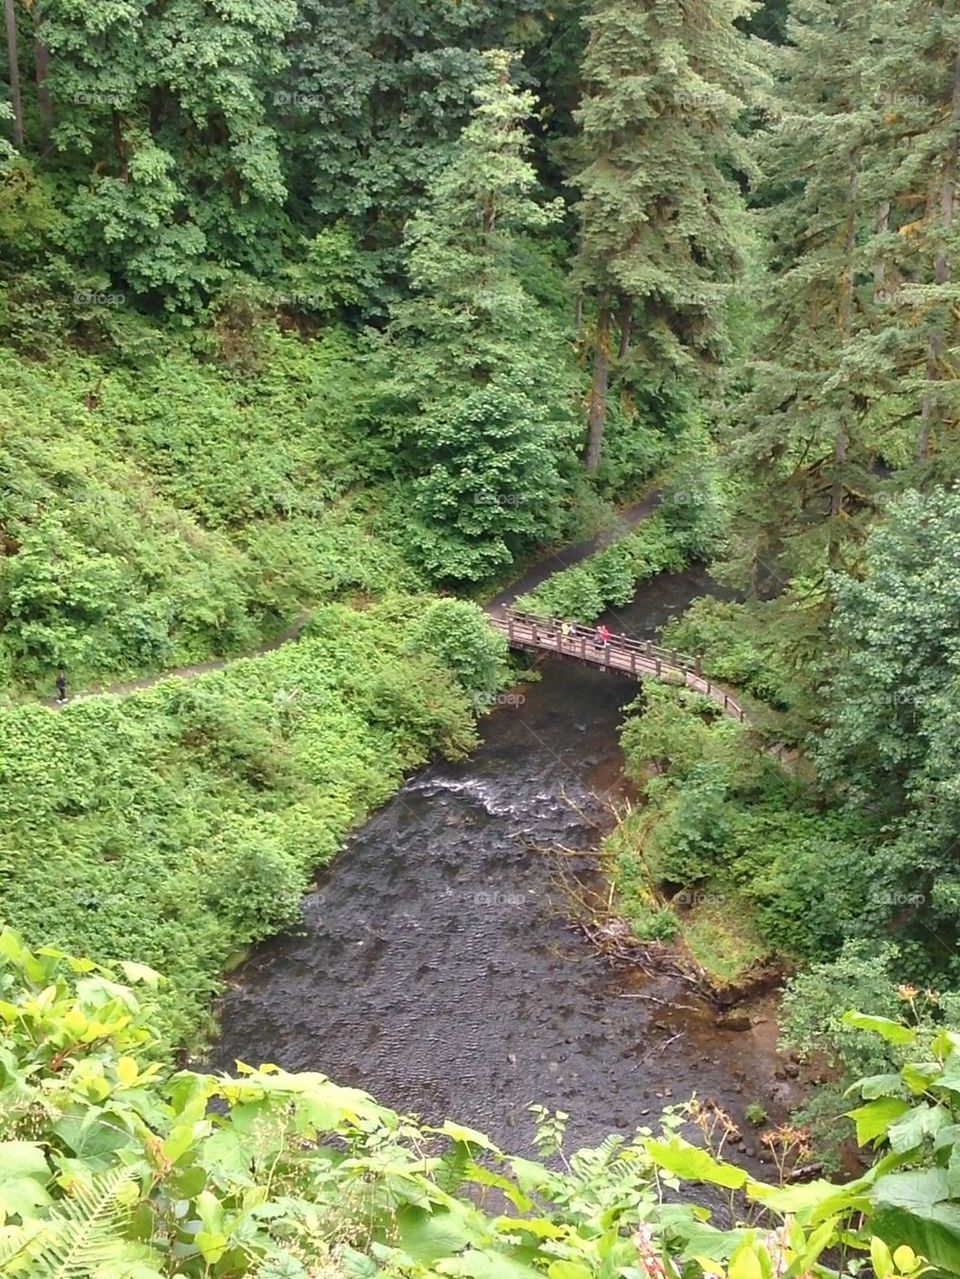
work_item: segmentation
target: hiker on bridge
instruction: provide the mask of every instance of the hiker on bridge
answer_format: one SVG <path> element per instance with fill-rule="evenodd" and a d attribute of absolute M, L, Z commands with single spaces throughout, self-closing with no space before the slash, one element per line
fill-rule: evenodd
<path fill-rule="evenodd" d="M 599 649 L 605 648 L 609 645 L 611 637 L 611 633 L 605 624 L 601 624 L 597 627 L 595 639 L 595 647 Z"/>
<path fill-rule="evenodd" d="M 571 622 L 567 621 L 564 621 L 561 626 L 561 634 L 563 641 L 567 641 L 573 638 L 574 628 Z"/>

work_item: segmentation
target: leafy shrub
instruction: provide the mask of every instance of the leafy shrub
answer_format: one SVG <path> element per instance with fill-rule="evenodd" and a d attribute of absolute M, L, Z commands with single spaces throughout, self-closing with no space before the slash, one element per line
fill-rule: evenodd
<path fill-rule="evenodd" d="M 538 1160 L 507 1155 L 483 1134 L 450 1121 L 429 1128 L 319 1074 L 290 1075 L 277 1065 L 243 1068 L 239 1078 L 171 1069 L 151 1023 L 157 974 L 135 962 L 111 969 L 49 949 L 31 953 L 11 929 L 0 932 L 0 1013 L 4 1034 L 0 1151 L 3 1157 L 4 1224 L 0 1228 L 0 1269 L 12 1279 L 53 1279 L 64 1274 L 194 1279 L 306 1279 L 307 1275 L 448 1274 L 467 1265 L 471 1274 L 530 1279 L 598 1279 L 611 1273 L 681 1273 L 688 1279 L 735 1279 L 784 1273 L 826 1274 L 841 1248 L 855 1272 L 869 1267 L 878 1279 L 918 1279 L 927 1255 L 941 1272 L 957 1273 L 955 1162 L 957 1039 L 859 1015 L 849 1021 L 923 1058 L 859 1085 L 864 1103 L 853 1112 L 862 1143 L 891 1148 L 896 1154 L 843 1187 L 822 1179 L 800 1187 L 767 1185 L 680 1136 L 683 1111 L 667 1110 L 655 1132 L 649 1126 L 568 1157 L 563 1150 L 566 1116 L 534 1106 Z M 723 1188 L 723 1217 L 697 1201 L 705 1186 Z M 504 1203 L 484 1206 L 493 1179 Z"/>
<path fill-rule="evenodd" d="M 693 601 L 681 617 L 668 620 L 663 632 L 665 644 L 682 652 L 702 655 L 704 669 L 717 681 L 744 690 L 780 709 L 787 709 L 790 703 L 789 678 L 776 656 L 772 635 L 765 629 L 762 611 L 759 615 L 754 610 L 764 607 L 706 597 Z"/>
<path fill-rule="evenodd" d="M 594 621 L 607 607 L 622 605 L 632 599 L 638 584 L 663 571 L 677 571 L 685 565 L 686 558 L 679 542 L 669 530 L 663 517 L 658 513 L 642 523 L 638 529 L 598 552 L 582 563 L 556 573 L 533 591 L 515 601 L 517 609 L 547 617 L 566 618 L 583 623 Z"/>
<path fill-rule="evenodd" d="M 347 830 L 396 790 L 406 772 L 440 749 L 459 756 L 474 743 L 470 700 L 436 656 L 412 661 L 405 653 L 413 601 L 397 601 L 361 612 L 336 604 L 318 610 L 307 637 L 262 657 L 235 662 L 226 670 L 187 681 L 172 679 L 127 697 L 80 699 L 56 713 L 36 704 L 0 708 L 0 878 L 5 916 L 31 938 L 109 959 L 133 953 L 175 980 L 162 1005 L 165 1031 L 174 1042 L 197 1033 L 227 957 L 297 918 L 299 898 L 311 871 L 335 854 Z"/>
<path fill-rule="evenodd" d="M 406 651 L 417 654 L 431 654 L 447 669 L 451 670 L 467 692 L 475 697 L 482 697 L 496 691 L 504 677 L 507 646 L 503 637 L 492 629 L 481 610 L 471 602 L 452 599 L 441 599 L 428 604 L 411 627 Z"/>

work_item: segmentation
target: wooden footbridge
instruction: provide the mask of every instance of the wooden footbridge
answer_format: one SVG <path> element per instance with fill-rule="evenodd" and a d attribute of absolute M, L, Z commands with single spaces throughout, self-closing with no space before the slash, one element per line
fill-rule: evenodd
<path fill-rule="evenodd" d="M 684 686 L 712 700 L 727 714 L 743 722 L 748 722 L 746 713 L 734 697 L 702 673 L 700 660 L 625 635 L 611 634 L 609 642 L 603 645 L 598 642 L 595 628 L 569 624 L 565 633 L 563 623 L 507 609 L 489 616 L 490 623 L 506 637 L 511 647 L 531 651 L 542 651 L 576 659 L 638 678 L 653 678 L 672 685 Z"/>

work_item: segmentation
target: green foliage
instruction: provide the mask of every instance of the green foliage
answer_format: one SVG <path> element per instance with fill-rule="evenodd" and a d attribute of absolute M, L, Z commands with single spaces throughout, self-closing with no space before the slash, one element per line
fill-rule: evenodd
<path fill-rule="evenodd" d="M 779 709 L 786 709 L 788 702 L 789 676 L 778 656 L 778 647 L 773 636 L 765 624 L 766 617 L 762 605 L 749 605 L 705 597 L 694 601 L 680 617 L 668 621 L 662 633 L 665 645 L 680 652 L 701 655 L 704 668 L 716 681 L 747 692 Z"/>
<path fill-rule="evenodd" d="M 865 1080 L 857 1120 L 866 1138 L 891 1149 L 866 1175 L 843 1187 L 821 1180 L 799 1187 L 768 1186 L 679 1136 L 680 1114 L 667 1111 L 656 1134 L 648 1128 L 566 1155 L 563 1116 L 535 1107 L 538 1149 L 553 1165 L 505 1154 L 482 1134 L 450 1121 L 432 1129 L 389 1111 L 358 1090 L 339 1087 L 319 1074 L 290 1075 L 275 1065 L 241 1066 L 238 1077 L 172 1070 L 162 1062 L 151 1026 L 150 971 L 130 965 L 127 978 L 148 984 L 145 1004 L 112 971 L 49 949 L 31 953 L 8 928 L 0 934 L 0 1015 L 5 1027 L 0 1100 L 0 1266 L 4 1274 L 32 1279 L 162 1278 L 305 1279 L 309 1275 L 500 1275 L 518 1279 L 589 1279 L 661 1269 L 691 1279 L 769 1279 L 780 1271 L 829 1276 L 831 1252 L 841 1243 L 853 1263 L 870 1260 L 879 1279 L 917 1279 L 925 1255 L 950 1274 L 960 1270 L 949 1213 L 953 1198 L 955 1036 L 943 1035 L 931 1044 L 931 1061 L 906 1065 L 885 1089 Z M 723 1188 L 732 1198 L 721 1220 L 690 1199 L 693 1182 Z M 873 1022 L 883 1032 L 910 1041 L 909 1028 Z M 499 1208 L 486 1207 L 484 1193 L 497 1189 Z"/>
<path fill-rule="evenodd" d="M 641 856 L 651 884 L 670 893 L 709 882 L 732 915 L 747 910 L 761 943 L 782 954 L 809 959 L 832 959 L 848 936 L 869 936 L 883 901 L 872 895 L 869 829 L 854 815 L 818 811 L 808 790 L 785 775 L 776 761 L 758 751 L 748 729 L 720 713 L 715 704 L 692 693 L 647 682 L 642 703 L 635 704 L 621 731 L 627 773 L 643 787 L 647 805 Z"/>
<path fill-rule="evenodd" d="M 486 56 L 485 73 L 475 92 L 476 107 L 447 164 L 430 182 L 425 203 L 407 226 L 406 245 L 412 294 L 392 306 L 386 338 L 373 344 L 375 391 L 367 408 L 370 430 L 385 439 L 387 465 L 406 480 L 392 515 L 408 557 L 438 582 L 470 583 L 495 578 L 519 552 L 557 535 L 563 528 L 562 501 L 568 489 L 562 470 L 571 470 L 577 430 L 572 410 L 576 384 L 564 331 L 527 288 L 521 255 L 529 236 L 560 218 L 558 204 L 538 202 L 526 124 L 534 109 L 534 96 L 511 84 L 512 54 L 495 50 Z"/>
<path fill-rule="evenodd" d="M 554 574 L 532 592 L 515 600 L 515 608 L 542 616 L 564 618 L 583 623 L 594 620 L 609 607 L 622 606 L 632 599 L 638 585 L 663 571 L 681 569 L 686 561 L 681 539 L 672 532 L 661 515 L 655 514 L 630 533 L 590 557 L 582 563 Z"/>
<path fill-rule="evenodd" d="M 4 385 L 0 405 L 5 424 L 0 477 L 6 496 L 0 531 L 0 646 L 12 682 L 49 686 L 57 667 L 65 666 L 72 684 L 139 674 L 255 648 L 278 633 L 309 604 L 353 594 L 416 586 L 418 580 L 394 550 L 371 534 L 358 513 L 339 498 L 356 478 L 348 458 L 338 453 L 321 404 L 351 347 L 344 335 L 332 334 L 310 346 L 265 329 L 260 340 L 271 372 L 229 377 L 175 348 L 137 371 L 75 354 L 43 368 L 0 354 Z"/>
<path fill-rule="evenodd" d="M 754 1102 L 749 1104 L 745 1109 L 745 1117 L 749 1123 L 756 1127 L 761 1127 L 766 1124 L 768 1120 L 768 1116 L 762 1104 Z"/>
<path fill-rule="evenodd" d="M 405 774 L 437 751 L 459 757 L 473 745 L 473 703 L 440 655 L 413 653 L 418 600 L 399 600 L 361 613 L 336 604 L 317 611 L 306 637 L 275 652 L 187 682 L 172 679 L 126 697 L 79 699 L 58 713 L 33 705 L 0 710 L 0 820 L 4 915 L 28 936 L 108 960 L 135 954 L 174 980 L 174 996 L 163 1007 L 165 1030 L 176 1042 L 198 1030 L 226 958 L 298 918 L 299 900 L 312 871 L 335 855 L 346 832 L 399 787 Z"/>
<path fill-rule="evenodd" d="M 829 725 L 816 745 L 816 757 L 823 780 L 835 787 L 852 811 L 867 809 L 875 821 L 872 856 L 872 898 L 887 907 L 877 912 L 877 930 L 895 925 L 899 934 L 915 943 L 915 953 L 905 950 L 909 976 L 925 981 L 944 966 L 952 974 L 952 951 L 960 924 L 960 902 L 956 890 L 955 851 L 960 828 L 953 761 L 960 693 L 955 672 L 960 642 L 960 494 L 937 489 L 929 494 L 909 493 L 889 507 L 887 522 L 869 538 L 863 579 L 832 578 L 836 604 L 830 628 L 835 653 L 827 700 Z"/>
<path fill-rule="evenodd" d="M 440 599 L 429 604 L 410 627 L 407 651 L 414 654 L 431 654 L 452 673 L 476 702 L 493 693 L 502 684 L 506 671 L 507 644 L 503 636 L 493 631 L 482 611 L 475 604 L 453 599 Z"/>

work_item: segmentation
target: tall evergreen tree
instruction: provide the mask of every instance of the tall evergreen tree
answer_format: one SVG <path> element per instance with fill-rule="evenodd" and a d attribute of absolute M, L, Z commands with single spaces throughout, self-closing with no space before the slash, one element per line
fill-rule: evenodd
<path fill-rule="evenodd" d="M 585 19 L 590 32 L 583 73 L 585 92 L 578 116 L 586 165 L 573 179 L 582 196 L 579 208 L 582 230 L 576 280 L 591 304 L 593 381 L 589 404 L 587 465 L 595 468 L 601 456 L 610 370 L 627 371 L 636 380 L 658 385 L 713 372 L 725 353 L 725 289 L 742 268 L 742 202 L 734 174 L 747 164 L 735 126 L 743 107 L 749 43 L 734 24 L 751 10 L 746 0 L 597 0 Z"/>
<path fill-rule="evenodd" d="M 960 107 L 959 19 L 934 0 L 886 1 L 866 8 L 855 0 L 795 0 L 788 28 L 789 44 L 774 55 L 777 73 L 773 126 L 761 140 L 769 182 L 762 219 L 769 246 L 768 272 L 761 285 L 766 301 L 748 390 L 737 410 L 731 467 L 747 486 L 739 524 L 739 553 L 758 578 L 783 583 L 798 574 L 822 582 L 824 568 L 848 563 L 867 526 L 884 473 L 893 467 L 892 487 L 956 473 L 960 450 L 957 428 L 960 405 L 955 352 L 960 341 L 957 286 L 950 281 L 957 234 L 955 213 Z"/>
<path fill-rule="evenodd" d="M 761 215 L 768 242 L 768 274 L 760 281 L 761 321 L 748 391 L 737 408 L 731 467 L 748 488 L 740 525 L 741 551 L 758 580 L 781 581 L 839 555 L 847 520 L 864 490 L 872 456 L 864 428 L 871 402 L 869 380 L 856 355 L 864 317 L 858 286 L 864 228 L 871 209 L 864 187 L 864 155 L 878 124 L 862 80 L 868 37 L 868 12 L 857 0 L 797 0 L 788 27 L 790 42 L 775 54 L 776 93 L 772 126 L 761 140 L 764 167 L 770 186 L 761 196 L 767 205 Z"/>
<path fill-rule="evenodd" d="M 879 121 L 867 157 L 879 213 L 866 252 L 874 268 L 877 342 L 891 375 L 880 410 L 889 436 L 899 441 L 897 460 L 906 462 L 912 452 L 915 465 L 910 477 L 922 483 L 956 474 L 960 459 L 960 367 L 957 352 L 960 341 L 957 204 L 958 162 L 960 155 L 960 14 L 939 0 L 911 0 L 906 4 L 883 0 L 871 8 L 871 55 L 865 83 Z"/>
<path fill-rule="evenodd" d="M 518 551 L 556 530 L 563 485 L 560 468 L 563 451 L 571 449 L 576 430 L 568 337 L 528 290 L 519 264 L 531 248 L 527 237 L 559 220 L 560 207 L 536 199 L 537 178 L 529 160 L 528 122 L 535 99 L 511 83 L 512 54 L 496 50 L 487 56 L 488 73 L 476 94 L 476 108 L 446 168 L 431 181 L 424 206 L 409 222 L 406 239 L 413 296 L 394 305 L 382 359 L 385 363 L 380 390 L 371 411 L 378 432 L 395 441 L 401 466 L 413 472 L 414 524 L 405 510 L 411 545 L 431 574 L 446 580 L 483 580 L 505 566 Z"/>

